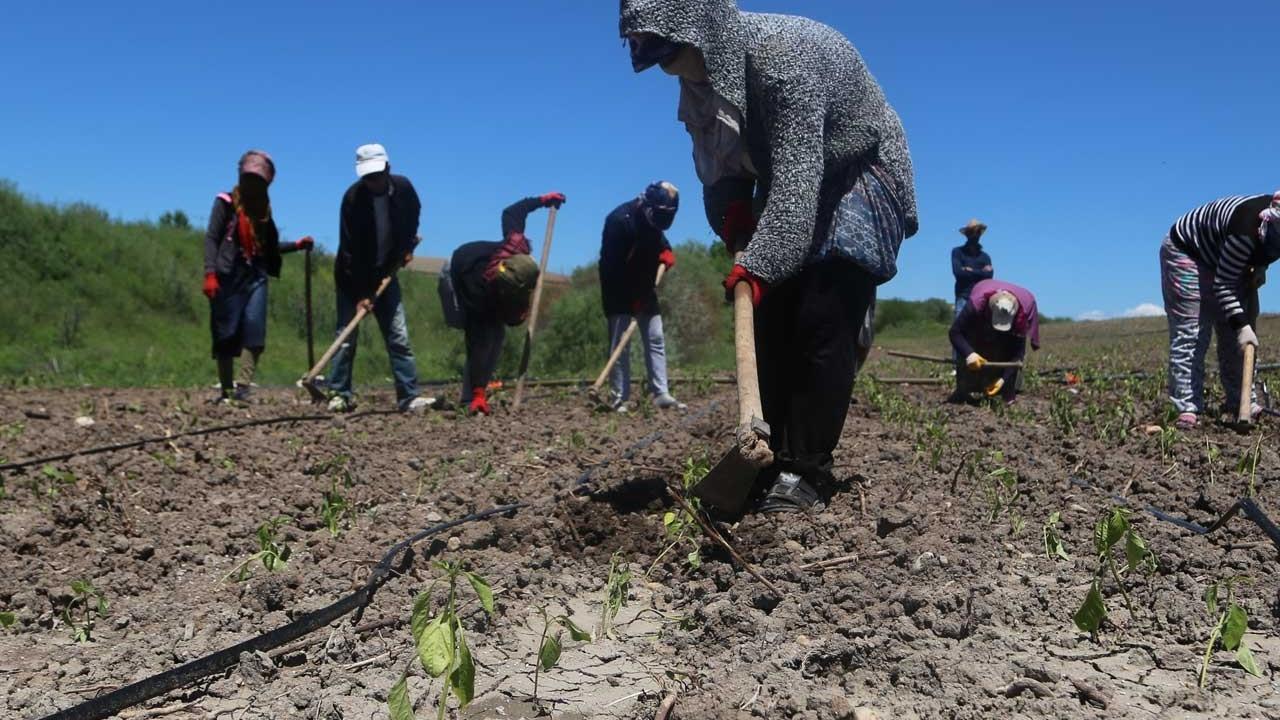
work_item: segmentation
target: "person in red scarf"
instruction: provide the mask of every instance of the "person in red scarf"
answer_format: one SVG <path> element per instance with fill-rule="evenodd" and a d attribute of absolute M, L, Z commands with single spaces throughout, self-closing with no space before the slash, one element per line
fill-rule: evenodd
<path fill-rule="evenodd" d="M 311 248 L 314 240 L 308 236 L 296 242 L 281 244 L 271 210 L 268 188 L 275 176 L 275 165 L 268 153 L 251 149 L 241 157 L 238 164 L 239 183 L 231 192 L 218 194 L 211 210 L 205 241 L 203 293 L 209 298 L 213 357 L 217 364 L 220 392 L 215 401 L 224 403 L 246 399 L 261 355 L 265 348 L 267 308 L 267 277 L 279 277 L 282 264 L 281 254 Z M 234 359 L 244 353 L 238 387 L 234 375 Z"/>

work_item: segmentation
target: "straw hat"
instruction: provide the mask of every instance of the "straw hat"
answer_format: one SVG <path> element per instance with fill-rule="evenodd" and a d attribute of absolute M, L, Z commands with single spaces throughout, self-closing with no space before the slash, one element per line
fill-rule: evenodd
<path fill-rule="evenodd" d="M 972 219 L 964 226 L 959 228 L 959 232 L 967 236 L 973 236 L 980 237 L 987 229 L 987 225 L 976 219 Z"/>

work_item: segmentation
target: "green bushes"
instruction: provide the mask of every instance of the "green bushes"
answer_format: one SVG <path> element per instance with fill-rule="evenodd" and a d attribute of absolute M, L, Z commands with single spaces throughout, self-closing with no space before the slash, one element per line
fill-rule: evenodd
<path fill-rule="evenodd" d="M 157 224 L 113 221 L 101 210 L 81 204 L 58 207 L 27 201 L 12 184 L 0 183 L 0 306 L 7 316 L 0 326 L 0 387 L 98 385 L 110 386 L 207 385 L 214 383 L 214 366 L 209 356 L 208 305 L 201 293 L 203 234 L 181 210 L 166 211 Z M 721 246 L 686 242 L 676 248 L 678 264 L 660 290 L 670 367 L 674 373 L 702 373 L 733 369 L 732 318 L 720 283 L 732 263 Z M 575 270 L 569 288 L 547 287 L 530 374 L 541 377 L 594 376 L 607 358 L 606 324 L 601 305 L 595 263 Z M 271 281 L 268 347 L 257 377 L 262 384 L 289 385 L 306 370 L 303 256 L 294 253 L 286 256 L 281 279 Z M 445 327 L 433 276 L 405 272 L 401 278 L 412 342 L 422 379 L 458 378 L 464 359 L 462 332 Z M 950 304 L 938 299 L 918 303 L 886 299 L 879 304 L 877 329 L 913 326 L 943 332 L 950 321 Z M 331 272 L 332 257 L 317 253 L 313 260 L 313 313 L 318 354 L 333 336 L 336 314 Z M 372 324 L 361 329 L 355 379 L 365 385 L 391 382 L 380 335 Z M 509 334 L 498 375 L 509 377 L 517 370 L 524 332 L 517 330 Z M 632 343 L 634 369 L 644 367 L 639 342 Z"/>

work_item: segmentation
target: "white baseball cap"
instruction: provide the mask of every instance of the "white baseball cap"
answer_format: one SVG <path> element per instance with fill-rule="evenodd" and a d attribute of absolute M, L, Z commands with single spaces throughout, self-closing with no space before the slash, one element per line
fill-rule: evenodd
<path fill-rule="evenodd" d="M 1002 291 L 992 296 L 989 301 L 989 305 L 991 312 L 991 322 L 994 329 L 1001 332 L 1007 332 L 1012 328 L 1015 317 L 1020 305 L 1013 294 Z"/>
<path fill-rule="evenodd" d="M 389 159 L 386 151 L 382 144 L 372 143 L 359 146 L 356 151 L 356 172 L 359 177 L 383 171 L 388 167 Z"/>

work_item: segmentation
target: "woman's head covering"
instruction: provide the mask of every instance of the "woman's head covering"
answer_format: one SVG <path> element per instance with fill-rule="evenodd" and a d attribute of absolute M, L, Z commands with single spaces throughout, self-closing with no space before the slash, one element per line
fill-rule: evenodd
<path fill-rule="evenodd" d="M 275 168 L 273 160 L 265 151 L 257 150 L 249 150 L 241 156 L 238 166 L 238 171 L 241 175 L 250 174 L 261 177 L 268 185 L 274 180 Z"/>
<path fill-rule="evenodd" d="M 642 213 L 647 223 L 652 227 L 658 230 L 665 231 L 671 227 L 679 207 L 679 191 L 671 182 L 661 181 L 650 184 L 640 198 Z"/>

